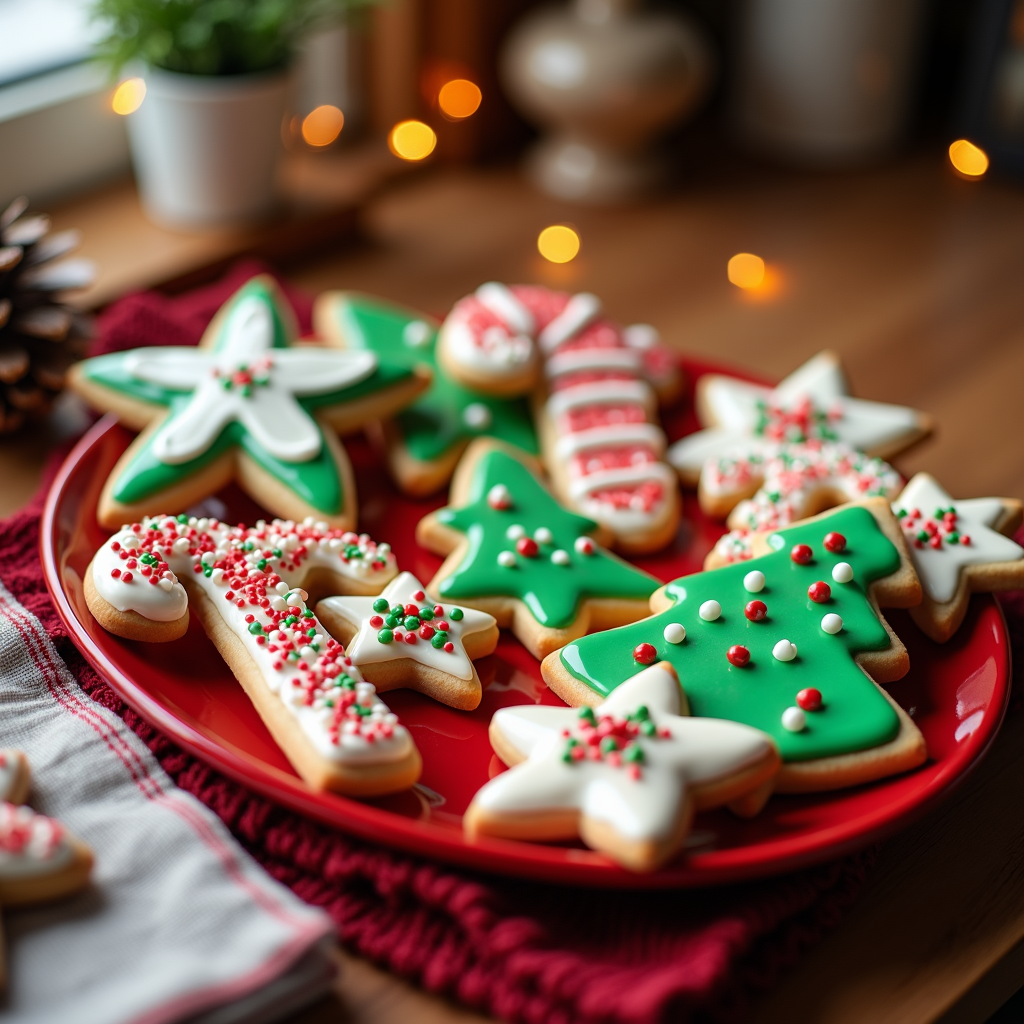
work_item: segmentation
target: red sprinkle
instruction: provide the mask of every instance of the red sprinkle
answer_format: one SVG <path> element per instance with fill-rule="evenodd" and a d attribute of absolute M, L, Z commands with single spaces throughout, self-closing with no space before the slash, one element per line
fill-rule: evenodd
<path fill-rule="evenodd" d="M 379 615 L 373 615 L 369 620 L 369 624 L 372 628 L 376 629 L 380 629 L 383 625 L 384 619 Z"/>
<path fill-rule="evenodd" d="M 791 550 L 791 559 L 798 564 L 805 565 L 809 563 L 813 556 L 812 548 L 805 544 L 796 544 Z"/>
<path fill-rule="evenodd" d="M 450 627 L 447 621 L 441 620 L 436 623 L 436 630 L 443 632 L 449 632 Z"/>
<path fill-rule="evenodd" d="M 960 544 L 965 546 L 971 544 L 971 539 L 969 535 L 962 535 L 960 538 Z"/>
<path fill-rule="evenodd" d="M 837 532 L 829 532 L 825 537 L 823 541 L 825 549 L 832 553 L 839 553 L 845 550 L 847 542 L 845 536 Z"/>
<path fill-rule="evenodd" d="M 121 569 L 115 568 L 111 570 L 111 576 L 114 578 L 119 578 L 121 575 Z"/>
<path fill-rule="evenodd" d="M 417 643 L 417 636 L 415 632 L 409 632 L 405 634 L 404 639 L 406 643 L 411 645 Z"/>
<path fill-rule="evenodd" d="M 451 641 L 444 643 L 444 650 L 448 653 L 454 652 L 455 648 L 453 643 Z"/>
<path fill-rule="evenodd" d="M 121 578 L 123 582 L 127 583 L 131 583 L 133 578 L 133 574 L 129 571 L 123 573 Z"/>
<path fill-rule="evenodd" d="M 516 542 L 516 549 L 519 554 L 525 557 L 537 557 L 539 550 L 538 546 L 535 540 L 530 537 L 521 537 Z"/>
<path fill-rule="evenodd" d="M 822 705 L 822 693 L 817 689 L 812 687 L 803 689 L 798 692 L 796 699 L 798 706 L 805 711 L 817 711 Z"/>
<path fill-rule="evenodd" d="M 728 661 L 733 665 L 737 667 L 744 667 L 750 663 L 750 653 L 747 647 L 740 645 L 733 645 L 728 649 L 727 656 Z"/>
<path fill-rule="evenodd" d="M 829 585 L 822 581 L 817 581 L 809 586 L 808 591 L 808 596 L 814 603 L 825 603 L 830 599 L 831 593 Z"/>
<path fill-rule="evenodd" d="M 434 606 L 433 611 L 435 616 L 443 616 L 444 610 L 442 606 L 438 604 Z"/>
<path fill-rule="evenodd" d="M 425 594 L 422 590 L 418 590 L 412 595 L 415 601 L 423 601 L 425 598 Z"/>
<path fill-rule="evenodd" d="M 752 600 L 745 606 L 744 613 L 747 619 L 753 622 L 760 622 L 767 616 L 767 608 L 765 603 L 759 600 Z"/>
<path fill-rule="evenodd" d="M 644 642 L 636 646 L 633 651 L 633 657 L 636 662 L 647 665 L 653 663 L 657 656 L 657 651 L 655 647 L 648 643 Z"/>
<path fill-rule="evenodd" d="M 434 628 L 425 622 L 419 629 L 419 636 L 425 640 L 430 640 L 433 636 L 435 632 Z"/>
<path fill-rule="evenodd" d="M 404 609 L 406 616 L 419 616 L 419 610 L 418 606 L 412 603 L 404 605 Z"/>

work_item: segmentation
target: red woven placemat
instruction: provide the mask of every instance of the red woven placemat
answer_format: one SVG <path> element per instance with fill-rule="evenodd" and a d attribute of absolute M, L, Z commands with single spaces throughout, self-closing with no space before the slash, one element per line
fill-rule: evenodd
<path fill-rule="evenodd" d="M 295 814 L 229 780 L 178 747 L 127 707 L 75 649 L 48 598 L 38 561 L 40 498 L 0 524 L 0 576 L 17 598 L 39 617 L 86 693 L 121 716 L 147 744 L 176 783 L 210 807 L 269 872 L 309 902 L 323 907 L 333 916 L 346 947 L 427 988 L 506 1020 L 550 1024 L 574 1022 L 648 1022 L 700 1018 L 737 1019 L 753 992 L 766 987 L 827 929 L 835 925 L 860 891 L 877 851 L 871 850 L 822 867 L 779 878 L 715 889 L 644 894 L 575 889 L 477 875 L 401 854 L 347 836 Z M 173 298 L 146 292 L 120 300 L 101 317 L 96 352 L 156 344 L 194 344 L 221 303 L 252 274 L 267 268 L 246 262 L 215 285 Z M 1004 601 L 1015 644 L 1024 639 L 1024 595 L 1014 594 Z M 304 329 L 309 329 L 309 297 L 286 288 Z"/>

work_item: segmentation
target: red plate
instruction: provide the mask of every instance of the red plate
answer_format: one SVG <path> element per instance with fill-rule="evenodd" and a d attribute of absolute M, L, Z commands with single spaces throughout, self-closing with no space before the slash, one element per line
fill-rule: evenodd
<path fill-rule="evenodd" d="M 480 665 L 482 677 L 492 676 L 479 709 L 470 713 L 453 710 L 408 691 L 389 692 L 385 699 L 411 729 L 425 762 L 421 783 L 412 791 L 381 800 L 359 801 L 311 790 L 296 776 L 195 618 L 183 639 L 160 647 L 123 640 L 104 632 L 87 612 L 81 580 L 92 555 L 106 537 L 94 521 L 99 488 L 132 437 L 109 417 L 97 424 L 69 455 L 48 496 L 42 524 L 42 561 L 46 580 L 59 612 L 84 655 L 133 708 L 187 749 L 270 798 L 345 831 L 400 849 L 482 870 L 576 884 L 653 887 L 709 885 L 782 872 L 840 856 L 895 831 L 946 794 L 980 758 L 998 731 L 1008 698 L 1009 648 L 1005 623 L 997 603 L 989 596 L 975 597 L 968 618 L 952 641 L 940 647 L 922 636 L 905 613 L 892 613 L 889 620 L 911 651 L 912 673 L 888 690 L 912 716 L 926 738 L 931 758 L 924 767 L 907 775 L 835 794 L 773 798 L 757 820 L 743 821 L 722 810 L 697 816 L 686 853 L 653 875 L 634 875 L 584 847 L 497 840 L 465 841 L 460 817 L 475 791 L 499 768 L 486 737 L 490 716 L 500 706 L 530 702 L 561 703 L 541 682 L 538 663 L 510 636 L 503 634 L 496 653 Z M 414 544 L 415 523 L 441 500 L 414 501 L 396 494 L 372 450 L 359 439 L 349 443 L 359 487 L 362 528 L 393 546 L 401 567 L 428 581 L 440 561 Z M 664 581 L 698 570 L 722 527 L 703 518 L 692 494 L 685 495 L 685 524 L 672 550 L 637 562 Z M 233 487 L 204 504 L 205 513 L 230 521 L 254 522 L 263 512 Z M 687 411 L 668 421 L 670 436 L 679 436 L 697 425 Z M 706 368 L 688 364 L 690 381 Z"/>

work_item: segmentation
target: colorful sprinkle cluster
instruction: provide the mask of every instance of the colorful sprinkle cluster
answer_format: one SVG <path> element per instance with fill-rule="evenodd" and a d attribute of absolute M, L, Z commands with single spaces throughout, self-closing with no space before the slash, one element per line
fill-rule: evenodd
<path fill-rule="evenodd" d="M 212 371 L 213 375 L 220 380 L 221 384 L 225 390 L 230 391 L 237 387 L 243 397 L 251 397 L 254 387 L 267 386 L 270 380 L 270 371 L 273 364 L 271 358 L 265 356 L 257 359 L 250 364 L 246 363 L 241 364 L 232 372 L 226 373 L 218 367 L 214 367 Z"/>
<path fill-rule="evenodd" d="M 937 550 L 942 548 L 944 544 L 969 546 L 971 542 L 970 535 L 959 533 L 958 518 L 954 505 L 947 508 L 937 508 L 932 517 L 923 516 L 919 508 L 909 510 L 901 509 L 896 513 L 902 525 L 908 542 L 917 549 L 922 549 L 927 546 Z"/>
<path fill-rule="evenodd" d="M 670 738 L 672 733 L 666 728 L 659 730 L 651 719 L 648 708 L 640 704 L 635 711 L 624 717 L 606 714 L 598 716 L 590 706 L 580 708 L 576 730 L 564 729 L 562 735 L 565 742 L 562 760 L 570 764 L 583 761 L 597 761 L 616 768 L 625 767 L 631 779 L 638 780 L 642 777 L 641 767 L 645 759 L 644 751 L 639 741 L 641 737 L 650 740 Z"/>
<path fill-rule="evenodd" d="M 53 857 L 63 838 L 64 830 L 60 823 L 35 812 L 30 808 L 5 802 L 0 804 L 0 866 L 7 857 L 17 856 L 43 860 Z"/>
<path fill-rule="evenodd" d="M 737 493 L 749 489 L 756 480 L 763 481 L 752 498 L 739 503 L 728 520 L 734 528 L 720 539 L 715 550 L 722 560 L 730 563 L 751 558 L 752 534 L 782 528 L 806 516 L 810 496 L 822 487 L 841 491 L 851 500 L 877 496 L 893 498 L 902 486 L 902 479 L 896 470 L 880 459 L 870 457 L 846 445 L 810 441 L 806 443 L 786 443 L 733 452 L 707 464 L 701 483 L 712 494 Z"/>
<path fill-rule="evenodd" d="M 791 406 L 783 407 L 760 399 L 755 403 L 757 418 L 754 429 L 754 435 L 771 440 L 788 442 L 835 441 L 838 436 L 832 424 L 842 417 L 841 409 L 822 410 L 815 405 L 809 396 L 803 396 Z"/>
<path fill-rule="evenodd" d="M 374 614 L 368 622 L 372 628 L 378 630 L 377 637 L 378 642 L 385 645 L 404 642 L 409 645 L 414 645 L 421 641 L 427 642 L 434 648 L 450 653 L 455 653 L 455 644 L 449 639 L 450 625 L 447 620 L 458 622 L 464 618 L 463 610 L 455 606 L 446 610 L 443 605 L 427 602 L 425 592 L 419 589 L 412 596 L 417 603 L 397 604 L 390 606 L 387 598 L 381 597 L 372 602 Z"/>

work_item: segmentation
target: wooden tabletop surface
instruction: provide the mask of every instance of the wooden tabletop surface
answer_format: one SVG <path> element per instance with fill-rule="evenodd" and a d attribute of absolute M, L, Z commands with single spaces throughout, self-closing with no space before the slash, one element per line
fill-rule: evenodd
<path fill-rule="evenodd" d="M 511 170 L 429 170 L 376 196 L 362 212 L 362 238 L 288 269 L 291 280 L 312 291 L 335 287 L 365 290 L 437 313 L 484 280 L 531 281 L 598 293 L 616 320 L 652 322 L 677 348 L 779 379 L 823 347 L 841 353 L 855 395 L 923 408 L 938 424 L 934 435 L 895 461 L 905 476 L 927 468 L 956 497 L 995 494 L 1024 498 L 1024 191 L 998 181 L 972 183 L 956 179 L 938 155 L 915 155 L 881 168 L 850 174 L 809 175 L 731 163 L 692 171 L 673 196 L 629 209 L 589 211 L 539 197 Z M 982 1021 L 1024 983 L 1024 717 L 1010 718 L 986 759 L 945 804 L 886 844 L 863 894 L 846 919 L 752 1010 L 750 1020 L 766 1024 L 796 1019 L 813 1024 L 916 1024 Z M 335 996 L 294 1018 L 296 1024 L 344 1020 L 380 1024 L 481 1019 L 339 951 L 343 966 Z M 0 443 L 0 514 L 17 507 L 29 497 L 55 430 Z M 566 266 L 547 264 L 536 254 L 535 236 L 547 224 L 569 222 L 583 239 L 580 257 Z M 768 263 L 767 282 L 754 292 L 742 292 L 726 281 L 726 260 L 740 251 L 757 253 Z M 105 252 L 105 273 L 115 280 L 132 257 L 98 236 L 84 245 Z M 82 200 L 56 214 L 61 227 L 88 207 Z"/>

